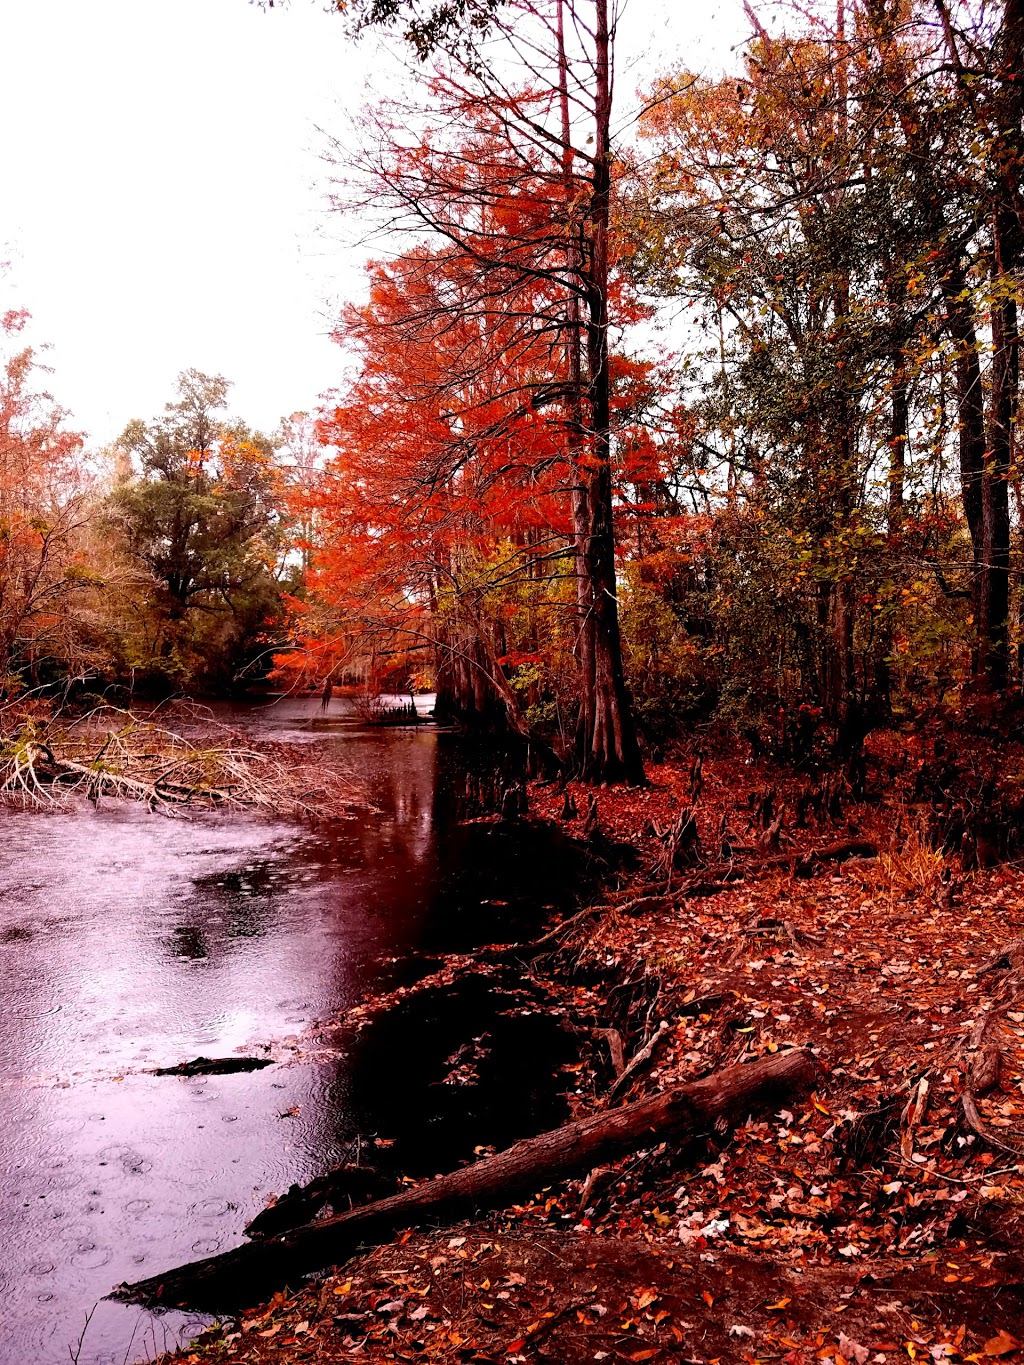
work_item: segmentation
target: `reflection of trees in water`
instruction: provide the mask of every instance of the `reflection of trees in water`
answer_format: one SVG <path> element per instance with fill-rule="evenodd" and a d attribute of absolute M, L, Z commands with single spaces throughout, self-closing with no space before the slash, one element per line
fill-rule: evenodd
<path fill-rule="evenodd" d="M 212 946 L 222 953 L 229 953 L 237 940 L 265 937 L 272 932 L 282 909 L 280 898 L 290 888 L 289 857 L 274 860 L 265 859 L 226 871 L 219 870 L 193 880 L 193 889 L 183 921 L 164 942 L 174 956 L 209 957 Z"/>
<path fill-rule="evenodd" d="M 176 1063 L 197 1055 L 222 1056 L 303 1026 L 293 1018 L 341 1014 L 382 975 L 374 956 L 394 951 L 411 972 L 415 947 L 505 936 L 498 917 L 512 912 L 535 916 L 556 899 L 573 866 L 551 831 L 523 824 L 463 826 L 457 800 L 467 761 L 485 765 L 484 757 L 456 737 L 422 730 L 405 734 L 381 731 L 344 743 L 346 760 L 365 781 L 379 813 L 309 829 L 254 821 L 154 822 L 136 812 L 31 820 L 17 849 L 17 923 L 37 932 L 34 938 L 12 937 L 0 953 L 0 986 L 10 987 L 0 1060 L 12 1074 L 93 1065 L 104 1070 Z M 210 1149 L 239 1179 L 229 1190 L 247 1198 L 265 1163 L 286 1173 L 278 1189 L 355 1155 L 344 1142 L 361 1129 L 364 1162 L 369 1134 L 405 1137 L 402 1160 L 432 1173 L 426 1145 L 435 1141 L 435 1166 L 446 1164 L 451 1135 L 475 1133 L 474 1142 L 505 1142 L 528 1111 L 555 1125 L 565 1079 L 553 1077 L 567 1042 L 541 1015 L 516 1016 L 515 981 L 496 994 L 484 980 L 426 1015 L 410 1011 L 376 1036 L 364 1055 L 228 1083 L 241 1096 L 263 1090 L 283 1109 L 295 1099 L 301 1114 L 269 1125 L 243 1154 L 233 1146 L 230 1125 Z M 88 1086 L 34 1091 L 0 1125 L 12 1151 L 24 1131 L 40 1132 L 69 1115 L 82 1124 L 90 1143 L 97 1100 Z M 146 1121 L 159 1129 L 164 1151 L 188 1153 L 195 1138 L 192 1102 L 182 1110 L 180 1081 L 155 1081 Z M 45 1177 L 33 1148 L 23 1179 L 38 1181 Z M 472 1071 L 481 1078 L 475 1086 L 442 1081 Z M 54 899 L 67 908 L 67 921 L 52 921 Z M 214 1180 L 215 1161 L 201 1179 Z"/>
<path fill-rule="evenodd" d="M 481 807 L 490 817 L 508 786 L 524 780 L 522 755 L 453 735 L 439 736 L 437 774 L 433 792 L 433 825 L 437 832 L 431 901 L 424 946 L 437 950 L 459 950 L 489 942 L 525 937 L 555 908 L 569 904 L 586 873 L 578 850 L 556 829 L 541 821 L 481 819 Z"/>
<path fill-rule="evenodd" d="M 392 811 L 400 840 L 409 857 L 418 863 L 425 863 L 432 854 L 435 834 L 435 798 L 438 770 L 438 751 L 437 736 L 402 736 L 397 743 L 389 745 L 390 759 L 384 770 L 388 787 L 385 809 Z"/>
<path fill-rule="evenodd" d="M 372 1021 L 358 1036 L 350 1063 L 348 1121 L 370 1138 L 363 1162 L 416 1175 L 432 1174 L 470 1156 L 478 1144 L 502 1147 L 541 1128 L 558 1126 L 567 1117 L 563 1066 L 578 1059 L 574 1036 L 539 1008 L 540 1001 L 519 985 L 514 972 L 504 981 L 470 976 L 453 986 L 407 998 L 394 1009 Z M 394 1147 L 377 1148 L 371 1143 L 375 1134 L 396 1142 Z"/>

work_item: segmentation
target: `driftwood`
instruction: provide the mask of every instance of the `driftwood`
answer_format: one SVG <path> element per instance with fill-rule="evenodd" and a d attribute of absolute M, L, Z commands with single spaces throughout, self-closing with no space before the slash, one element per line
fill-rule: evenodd
<path fill-rule="evenodd" d="M 515 1145 L 500 1153 L 397 1194 L 308 1225 L 277 1238 L 252 1243 L 115 1290 L 114 1298 L 155 1307 L 184 1307 L 215 1312 L 238 1309 L 263 1301 L 285 1285 L 295 1285 L 303 1275 L 324 1269 L 348 1257 L 360 1244 L 384 1240 L 399 1229 L 434 1221 L 445 1221 L 479 1209 L 507 1207 L 513 1200 L 556 1181 L 670 1139 L 684 1144 L 720 1131 L 812 1084 L 816 1069 L 809 1053 L 799 1048 L 726 1070 L 616 1109 L 604 1110 Z"/>
<path fill-rule="evenodd" d="M 158 1076 L 181 1076 L 185 1077 L 227 1074 L 257 1071 L 274 1064 L 273 1059 L 244 1056 L 212 1059 L 200 1056 L 192 1060 L 171 1066 L 151 1069 L 150 1074 Z"/>
<path fill-rule="evenodd" d="M 340 770 L 320 759 L 313 765 L 289 747 L 271 742 L 253 743 L 243 735 L 227 730 L 202 708 L 183 704 L 173 708 L 157 708 L 161 721 L 175 722 L 175 730 L 157 722 L 157 711 L 145 718 L 104 704 L 73 720 L 58 715 L 43 722 L 13 705 L 0 709 L 0 801 L 25 806 L 48 806 L 78 794 L 97 802 L 106 797 L 137 801 L 162 814 L 183 813 L 189 806 L 251 808 L 290 812 L 311 817 L 336 815 L 360 803 L 355 790 Z"/>

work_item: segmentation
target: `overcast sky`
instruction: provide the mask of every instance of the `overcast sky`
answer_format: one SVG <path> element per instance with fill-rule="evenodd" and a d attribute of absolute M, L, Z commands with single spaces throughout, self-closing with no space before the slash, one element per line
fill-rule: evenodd
<path fill-rule="evenodd" d="M 327 335 L 339 298 L 359 295 L 361 254 L 340 244 L 324 209 L 320 129 L 344 130 L 344 112 L 364 98 L 367 73 L 383 87 L 398 65 L 376 42 L 351 43 L 319 0 L 293 0 L 288 8 L 263 11 L 244 0 L 0 0 L 3 55 L 0 71 L 0 261 L 12 262 L 0 289 L 0 306 L 25 306 L 33 313 L 32 341 L 51 343 L 49 387 L 98 446 L 114 437 L 132 416 L 151 417 L 171 396 L 176 373 L 190 365 L 234 382 L 232 409 L 255 426 L 271 431 L 284 413 L 311 408 L 339 374 L 339 358 Z M 620 110 L 636 86 L 675 60 L 706 69 L 728 61 L 729 49 L 748 31 L 739 0 L 628 0 L 620 45 Z"/>

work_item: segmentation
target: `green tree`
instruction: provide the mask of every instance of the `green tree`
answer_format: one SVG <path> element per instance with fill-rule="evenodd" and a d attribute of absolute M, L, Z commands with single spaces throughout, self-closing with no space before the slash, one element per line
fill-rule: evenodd
<path fill-rule="evenodd" d="M 271 441 L 240 423 L 225 420 L 229 383 L 223 378 L 189 370 L 179 376 L 177 401 L 167 404 L 164 415 L 150 422 L 131 421 L 119 441 L 131 458 L 134 475 L 115 488 L 108 505 L 128 556 L 149 575 L 150 588 L 141 629 L 125 631 L 124 663 L 178 686 L 222 690 L 257 672 L 282 615 L 285 567 L 280 478 Z"/>

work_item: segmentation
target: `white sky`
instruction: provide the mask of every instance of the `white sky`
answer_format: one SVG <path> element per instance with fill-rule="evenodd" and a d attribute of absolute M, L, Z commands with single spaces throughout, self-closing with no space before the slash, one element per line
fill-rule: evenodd
<path fill-rule="evenodd" d="M 337 132 L 345 127 L 344 110 L 358 105 L 368 74 L 380 88 L 401 77 L 397 64 L 372 40 L 353 45 L 320 0 L 291 0 L 290 8 L 262 11 L 243 0 L 0 0 L 0 138 L 0 260 L 12 262 L 2 289 L 2 306 L 25 306 L 33 313 L 32 342 L 49 342 L 50 388 L 97 445 L 111 440 L 131 417 L 151 417 L 171 398 L 176 374 L 190 365 L 233 380 L 232 411 L 268 432 L 291 410 L 310 409 L 340 375 L 341 357 L 327 337 L 338 299 L 360 294 L 361 254 L 339 244 L 324 207 L 320 127 Z M 621 33 L 618 88 L 620 114 L 636 86 L 672 62 L 705 69 L 728 61 L 729 49 L 749 31 L 738 0 L 627 0 Z"/>

